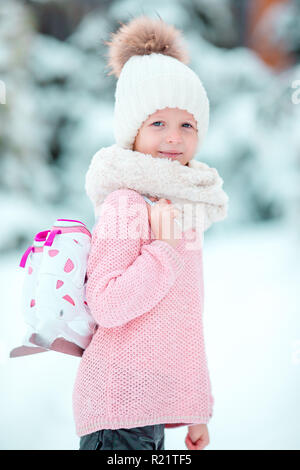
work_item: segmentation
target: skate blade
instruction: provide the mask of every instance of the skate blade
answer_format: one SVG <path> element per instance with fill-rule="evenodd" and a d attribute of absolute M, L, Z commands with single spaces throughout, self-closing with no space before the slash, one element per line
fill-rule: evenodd
<path fill-rule="evenodd" d="M 83 355 L 84 349 L 73 343 L 63 338 L 57 338 L 51 343 L 46 339 L 39 335 L 35 333 L 31 335 L 29 341 L 32 343 L 48 350 L 52 350 L 58 352 L 75 356 L 80 357 Z"/>
<path fill-rule="evenodd" d="M 73 343 L 63 338 L 58 338 L 54 340 L 54 341 L 51 345 L 50 349 L 59 352 L 75 356 L 80 357 L 83 355 L 84 349 L 83 349 L 76 344 Z"/>
<path fill-rule="evenodd" d="M 20 357 L 28 355 L 31 355 L 39 353 L 48 351 L 47 349 L 39 347 L 21 346 L 11 350 L 10 353 L 9 357 L 11 358 Z"/>

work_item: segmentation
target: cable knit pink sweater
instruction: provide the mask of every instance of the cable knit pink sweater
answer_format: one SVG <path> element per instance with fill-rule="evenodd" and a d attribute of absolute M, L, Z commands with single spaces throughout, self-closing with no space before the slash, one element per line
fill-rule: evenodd
<path fill-rule="evenodd" d="M 138 192 L 130 189 L 119 189 L 109 194 L 104 201 L 100 218 L 93 230 L 91 250 L 88 261 L 86 293 L 87 301 L 98 326 L 91 342 L 81 358 L 73 391 L 73 408 L 77 435 L 81 436 L 102 429 L 129 428 L 163 423 L 168 427 L 207 423 L 212 415 L 213 400 L 204 343 L 202 318 L 204 297 L 202 263 L 202 248 L 190 250 L 186 248 L 188 232 L 196 233 L 190 229 L 175 249 L 163 241 L 155 239 L 149 223 L 146 202 Z M 133 231 L 134 226 L 137 237 L 123 235 Z"/>

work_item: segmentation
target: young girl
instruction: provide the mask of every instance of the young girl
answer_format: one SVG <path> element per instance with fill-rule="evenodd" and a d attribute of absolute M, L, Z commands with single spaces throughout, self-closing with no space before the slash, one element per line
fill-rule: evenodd
<path fill-rule="evenodd" d="M 80 450 L 159 450 L 164 449 L 164 428 L 189 425 L 185 443 L 189 450 L 202 449 L 209 443 L 207 424 L 211 417 L 214 403 L 206 358 L 202 321 L 204 298 L 202 263 L 202 234 L 214 222 L 226 218 L 228 197 L 222 188 L 223 181 L 215 169 L 193 159 L 202 143 L 208 127 L 209 103 L 201 81 L 187 65 L 187 55 L 181 43 L 180 31 L 160 20 L 155 20 L 142 16 L 121 27 L 109 44 L 110 66 L 118 79 L 115 98 L 115 145 L 101 149 L 94 155 L 86 176 L 86 191 L 93 204 L 96 218 L 88 263 L 86 293 L 87 301 L 98 327 L 80 362 L 73 393 L 73 407 L 77 433 L 80 438 Z"/>

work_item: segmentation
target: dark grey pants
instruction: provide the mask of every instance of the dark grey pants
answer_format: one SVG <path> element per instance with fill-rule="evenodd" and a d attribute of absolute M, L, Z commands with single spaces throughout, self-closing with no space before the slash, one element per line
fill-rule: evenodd
<path fill-rule="evenodd" d="M 80 446 L 79 450 L 165 450 L 164 447 L 164 424 L 158 424 L 156 425 L 152 425 L 125 429 L 127 428 L 115 429 L 104 429 L 85 435 L 80 438 Z"/>

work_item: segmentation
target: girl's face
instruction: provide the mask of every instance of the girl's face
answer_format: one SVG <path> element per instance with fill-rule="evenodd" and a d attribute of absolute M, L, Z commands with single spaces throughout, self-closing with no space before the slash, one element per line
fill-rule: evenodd
<path fill-rule="evenodd" d="M 175 159 L 179 161 L 182 165 L 186 165 L 194 156 L 198 142 L 198 136 L 197 123 L 193 115 L 184 110 L 177 108 L 164 108 L 155 112 L 146 119 L 141 126 L 135 139 L 133 150 L 152 155 L 153 157 Z M 167 155 L 168 151 L 170 153 L 177 153 L 173 156 Z"/>

